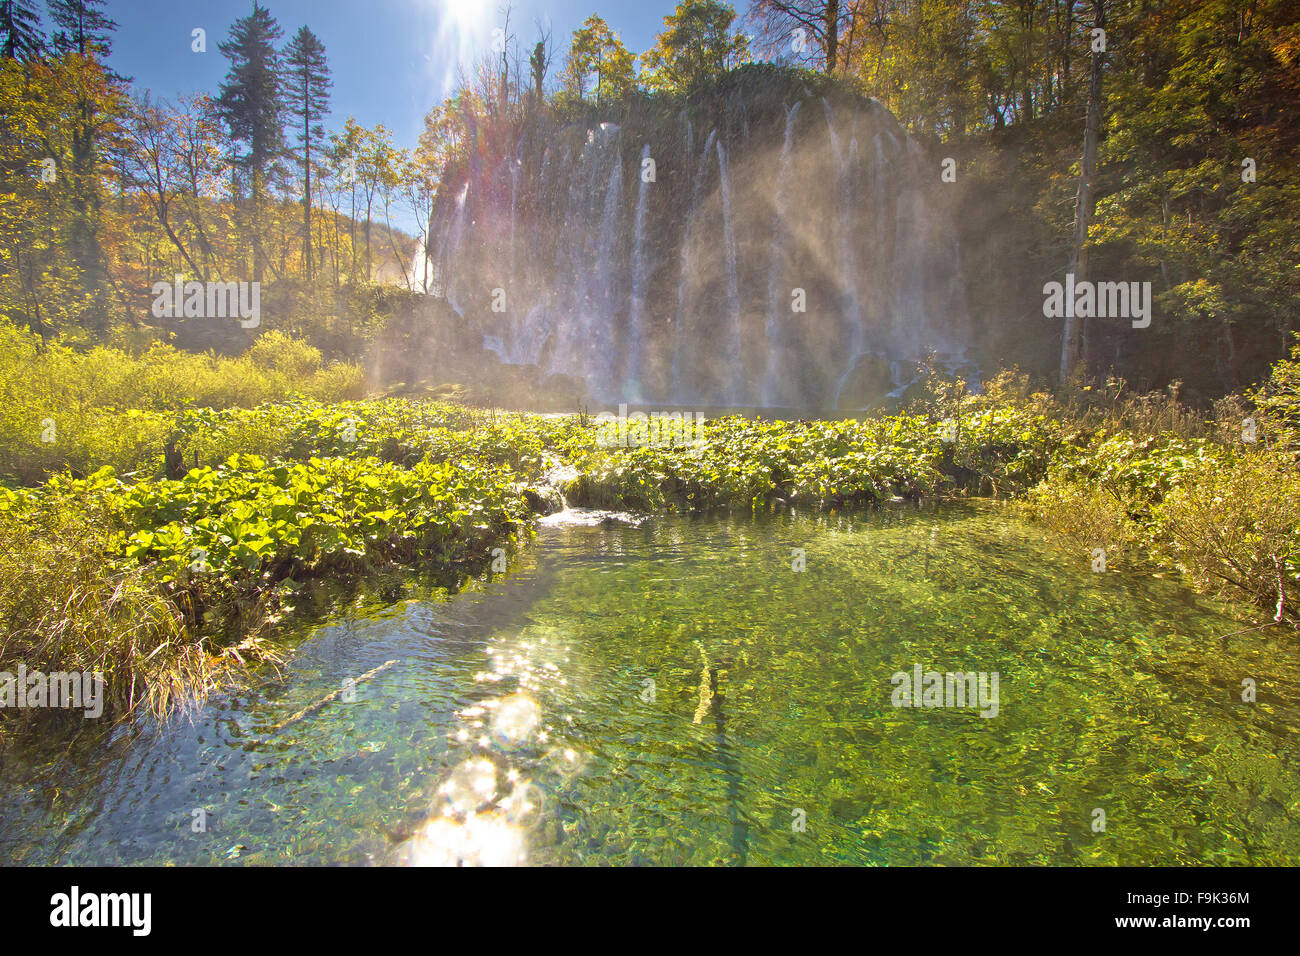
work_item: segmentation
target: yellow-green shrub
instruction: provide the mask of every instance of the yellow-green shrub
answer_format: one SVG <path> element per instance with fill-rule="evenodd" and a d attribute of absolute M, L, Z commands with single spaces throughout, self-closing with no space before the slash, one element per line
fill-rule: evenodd
<path fill-rule="evenodd" d="M 1076 481 L 1051 480 L 1043 482 L 1028 491 L 1024 504 L 1027 513 L 1070 541 L 1078 548 L 1081 557 L 1090 556 L 1096 548 L 1104 548 L 1107 565 L 1140 562 L 1145 542 L 1145 529 L 1128 515 L 1125 503 L 1107 488 Z"/>
<path fill-rule="evenodd" d="M 1154 511 L 1154 539 L 1167 559 L 1180 567 L 1197 587 L 1239 600 L 1244 599 L 1274 613 L 1287 617 L 1300 620 L 1300 538 L 1300 475 L 1283 454 L 1271 450 L 1249 454 L 1227 467 L 1212 461 L 1200 462 Z"/>
<path fill-rule="evenodd" d="M 122 473 L 159 470 L 164 447 L 175 422 L 174 411 L 187 408 L 251 407 L 300 395 L 326 403 L 358 398 L 366 392 L 364 374 L 356 365 L 322 364 L 319 350 L 276 331 L 265 335 L 243 356 L 228 358 L 183 352 L 159 343 L 138 354 L 112 348 L 96 347 L 80 351 L 57 342 L 43 343 L 37 336 L 0 319 L 0 476 L 29 484 L 65 467 L 83 475 L 108 464 Z"/>

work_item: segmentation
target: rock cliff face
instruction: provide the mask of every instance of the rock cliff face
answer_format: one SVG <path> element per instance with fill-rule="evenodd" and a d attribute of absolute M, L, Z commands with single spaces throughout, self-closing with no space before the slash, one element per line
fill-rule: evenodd
<path fill-rule="evenodd" d="M 958 245 L 938 201 L 941 168 L 907 137 L 891 114 L 873 100 L 841 95 L 826 97 L 788 89 L 747 94 L 738 90 L 667 116 L 638 111 L 616 123 L 571 126 L 525 138 L 506 155 L 478 155 L 447 182 L 434 213 L 428 254 L 417 257 L 416 274 L 484 333 L 484 344 L 504 361 L 579 379 L 596 401 L 782 407 L 864 408 L 907 386 L 927 351 L 949 365 L 962 365 L 970 336 Z"/>

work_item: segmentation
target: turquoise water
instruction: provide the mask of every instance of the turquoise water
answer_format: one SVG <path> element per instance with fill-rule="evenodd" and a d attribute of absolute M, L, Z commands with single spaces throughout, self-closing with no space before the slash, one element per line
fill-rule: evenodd
<path fill-rule="evenodd" d="M 0 863 L 337 863 L 974 864 L 1294 864 L 1300 861 L 1300 654 L 1295 637 L 1266 630 L 1224 637 L 1244 627 L 1173 581 L 1090 569 L 1090 556 L 1064 549 L 998 506 L 954 505 L 841 516 L 651 518 L 639 525 L 546 526 L 506 573 L 449 599 L 409 599 L 383 608 L 365 604 L 302 632 L 287 672 L 241 695 L 216 697 L 193 717 L 144 734 L 93 735 L 4 754 L 0 774 Z M 891 675 L 922 670 L 998 673 L 997 716 L 969 707 L 893 707 Z M 290 716 L 386 661 L 396 661 L 340 698 L 277 731 Z M 1258 700 L 1241 701 L 1244 678 L 1256 681 Z"/>

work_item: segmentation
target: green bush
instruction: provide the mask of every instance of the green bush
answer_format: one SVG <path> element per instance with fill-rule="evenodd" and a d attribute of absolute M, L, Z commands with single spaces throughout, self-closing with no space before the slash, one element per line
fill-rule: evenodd
<path fill-rule="evenodd" d="M 233 669 L 278 655 L 255 635 L 279 601 L 278 585 L 326 575 L 356 579 L 397 567 L 459 576 L 485 560 L 492 546 L 511 543 L 529 530 L 522 489 L 508 466 L 470 458 L 444 462 L 421 461 L 408 468 L 370 458 L 329 458 L 290 463 L 237 455 L 218 468 L 193 469 L 181 479 L 124 483 L 107 467 L 81 480 L 63 474 L 36 488 L 0 491 L 0 532 L 8 543 L 0 559 L 0 611 L 6 626 L 0 648 L 0 669 L 12 670 L 18 662 L 48 670 L 97 670 L 105 674 L 111 699 L 125 709 L 142 706 L 160 714 L 200 696 Z"/>
<path fill-rule="evenodd" d="M 320 370 L 322 363 L 320 350 L 302 340 L 293 338 L 280 331 L 271 331 L 257 338 L 245 353 L 245 357 L 253 364 L 267 370 L 295 378 L 306 378 Z"/>

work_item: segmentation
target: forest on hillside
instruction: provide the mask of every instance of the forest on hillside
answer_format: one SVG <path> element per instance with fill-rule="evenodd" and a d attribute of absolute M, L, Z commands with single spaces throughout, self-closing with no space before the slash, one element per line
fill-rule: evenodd
<path fill-rule="evenodd" d="M 34 3 L 22 0 L 0 6 L 0 241 L 0 315 L 46 340 L 143 346 L 156 339 L 201 348 L 226 344 L 199 327 L 159 321 L 152 313 L 155 283 L 180 275 L 199 282 L 249 280 L 265 284 L 264 307 L 281 328 L 311 335 L 337 350 L 357 345 L 329 335 L 341 311 L 367 315 L 366 286 L 404 286 L 415 243 L 392 223 L 396 207 L 429 201 L 433 180 L 415 173 L 410 154 L 396 147 L 383 124 L 368 130 L 349 117 L 328 135 L 320 122 L 329 109 L 330 71 L 323 46 L 306 25 L 289 37 L 264 7 L 256 7 L 222 39 L 211 38 L 230 70 L 219 89 L 168 102 L 110 68 L 114 25 L 101 0 L 54 0 L 43 22 Z M 192 39 L 195 54 L 206 52 L 207 36 Z"/>
<path fill-rule="evenodd" d="M 669 115 L 721 89 L 764 86 L 777 68 L 801 71 L 806 88 L 848 90 L 878 99 L 923 144 L 934 163 L 955 160 L 953 194 L 970 306 L 988 369 L 1015 364 L 1048 377 L 1080 368 L 1087 377 L 1118 375 L 1143 388 L 1182 383 L 1199 402 L 1253 383 L 1289 348 L 1300 296 L 1300 132 L 1300 12 L 1283 0 L 1014 0 L 803 0 L 758 0 L 742 11 L 715 0 L 683 0 L 650 50 L 631 52 L 598 13 L 567 39 L 517 29 L 503 6 L 498 29 L 447 101 L 428 114 L 420 142 L 403 147 L 380 125 L 368 130 L 351 118 L 326 131 L 331 80 L 327 52 L 306 24 L 291 34 L 260 4 L 215 43 L 230 68 L 219 90 L 169 103 L 110 67 L 114 24 L 100 0 L 52 0 L 44 18 L 35 0 L 15 0 L 0 8 L 0 316 L 45 338 L 141 344 L 176 332 L 150 315 L 152 283 L 175 276 L 264 281 L 267 306 L 281 327 L 317 340 L 334 357 L 357 357 L 375 323 L 375 284 L 407 290 L 422 283 L 411 259 L 432 237 L 408 237 L 392 225 L 396 210 L 424 225 L 470 159 L 505 155 L 520 142 L 546 140 L 568 124 L 616 121 L 651 111 Z M 1081 320 L 1071 332 L 1042 318 L 1041 284 L 1066 272 L 1152 282 L 1160 323 L 1140 331 L 1098 318 Z M 182 337 L 179 344 L 212 345 L 211 336 Z"/>

